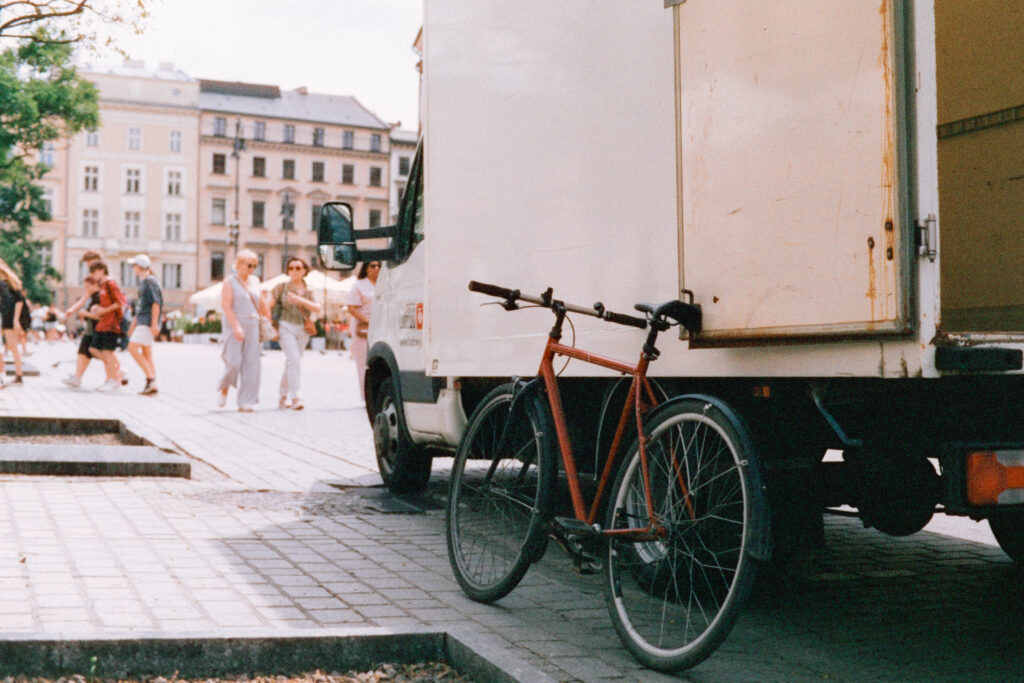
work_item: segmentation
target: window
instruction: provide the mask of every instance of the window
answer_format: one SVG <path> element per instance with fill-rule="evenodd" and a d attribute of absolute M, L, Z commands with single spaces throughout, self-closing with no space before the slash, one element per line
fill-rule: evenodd
<path fill-rule="evenodd" d="M 137 150 L 141 149 L 141 129 L 137 128 L 129 128 L 128 133 L 128 147 L 132 150 Z"/>
<path fill-rule="evenodd" d="M 134 271 L 133 266 L 126 261 L 120 263 L 120 274 L 121 272 L 120 284 L 122 288 L 129 287 L 137 287 L 139 284 L 139 280 Z"/>
<path fill-rule="evenodd" d="M 55 145 L 51 142 L 47 142 L 42 145 L 40 156 L 40 161 L 48 166 L 53 166 L 55 161 Z"/>
<path fill-rule="evenodd" d="M 224 225 L 226 218 L 226 200 L 222 198 L 212 198 L 211 213 L 210 223 L 214 225 Z"/>
<path fill-rule="evenodd" d="M 126 181 L 125 188 L 125 192 L 129 194 L 137 194 L 141 192 L 141 169 L 133 168 L 128 168 L 125 172 Z"/>
<path fill-rule="evenodd" d="M 227 121 L 225 117 L 215 117 L 214 122 L 214 136 L 222 137 L 226 136 L 226 131 Z"/>
<path fill-rule="evenodd" d="M 399 166 L 398 171 L 400 176 L 406 176 L 409 174 L 411 162 L 409 157 L 399 157 Z"/>
<path fill-rule="evenodd" d="M 295 179 L 295 161 L 292 159 L 284 159 L 282 163 L 282 179 Z"/>
<path fill-rule="evenodd" d="M 43 187 L 42 192 L 41 201 L 46 213 L 46 215 L 52 218 L 54 210 L 54 190 L 50 187 Z"/>
<path fill-rule="evenodd" d="M 85 166 L 83 170 L 84 185 L 83 188 L 86 191 L 98 191 L 99 187 L 99 166 Z"/>
<path fill-rule="evenodd" d="M 381 134 L 372 134 L 370 137 L 370 152 L 381 152 Z"/>
<path fill-rule="evenodd" d="M 222 281 L 224 277 L 225 256 L 224 252 L 211 252 L 210 269 L 211 281 Z"/>
<path fill-rule="evenodd" d="M 347 131 L 343 131 L 342 138 L 342 149 L 353 149 L 354 145 L 354 133 L 351 131 L 345 130 Z"/>
<path fill-rule="evenodd" d="M 168 196 L 181 196 L 182 175 L 182 171 L 168 171 L 167 178 L 167 192 Z"/>
<path fill-rule="evenodd" d="M 82 218 L 81 235 L 84 237 L 97 237 L 99 234 L 99 213 L 98 209 L 83 209 Z"/>
<path fill-rule="evenodd" d="M 261 201 L 252 201 L 252 226 L 261 228 L 265 227 L 265 202 Z"/>
<path fill-rule="evenodd" d="M 99 147 L 99 135 L 98 131 L 89 131 L 86 135 L 86 146 L 91 147 Z"/>
<path fill-rule="evenodd" d="M 313 145 L 319 147 L 324 147 L 324 128 L 320 127 L 316 127 L 313 131 Z"/>
<path fill-rule="evenodd" d="M 351 185 L 355 183 L 354 169 L 354 165 L 350 164 L 342 164 L 342 183 Z"/>
<path fill-rule="evenodd" d="M 375 187 L 380 187 L 382 184 L 382 175 L 380 167 L 371 167 L 369 175 L 369 185 Z"/>
<path fill-rule="evenodd" d="M 176 130 L 170 132 L 170 151 L 173 152 L 178 153 L 182 151 L 182 132 Z"/>
<path fill-rule="evenodd" d="M 222 153 L 213 153 L 212 174 L 226 174 L 226 156 Z"/>
<path fill-rule="evenodd" d="M 265 140 L 266 132 L 266 126 L 265 122 L 261 121 L 256 121 L 254 124 L 254 132 L 253 134 L 254 140 L 262 141 Z"/>
<path fill-rule="evenodd" d="M 170 290 L 181 289 L 182 281 L 182 268 L 181 264 L 168 264 L 166 263 L 162 265 L 162 285 L 163 289 Z"/>
<path fill-rule="evenodd" d="M 322 209 L 322 204 L 313 204 L 311 208 L 311 230 L 315 232 L 317 230 Z"/>
<path fill-rule="evenodd" d="M 141 235 L 141 213 L 137 211 L 129 211 L 124 213 L 124 236 L 126 240 L 134 241 L 140 239 Z"/>
<path fill-rule="evenodd" d="M 178 242 L 182 241 L 182 215 L 178 213 L 168 213 L 165 217 L 165 223 L 164 240 L 171 242 Z"/>
<path fill-rule="evenodd" d="M 368 224 L 369 228 L 375 228 L 380 227 L 381 223 L 381 211 L 377 209 L 372 209 L 369 211 Z"/>
<path fill-rule="evenodd" d="M 253 157 L 252 162 L 252 175 L 255 177 L 266 177 L 266 161 L 265 157 Z"/>
<path fill-rule="evenodd" d="M 312 164 L 312 175 L 311 180 L 314 182 L 324 182 L 324 163 L 320 161 L 313 161 Z"/>
<path fill-rule="evenodd" d="M 53 248 L 52 244 L 43 244 L 38 249 L 38 253 L 40 260 L 45 267 L 53 267 Z"/>
<path fill-rule="evenodd" d="M 295 139 L 295 126 L 291 124 L 285 124 L 283 130 L 283 142 L 288 143 L 294 143 Z"/>

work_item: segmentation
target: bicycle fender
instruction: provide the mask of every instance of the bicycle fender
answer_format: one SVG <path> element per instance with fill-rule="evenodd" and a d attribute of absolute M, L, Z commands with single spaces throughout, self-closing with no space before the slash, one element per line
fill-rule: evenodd
<path fill-rule="evenodd" d="M 750 533 L 746 550 L 747 554 L 760 561 L 767 561 L 771 558 L 773 547 L 766 488 L 761 472 L 761 461 L 749 428 L 738 412 L 723 400 L 706 394 L 688 394 L 675 397 L 661 404 L 645 418 L 645 423 L 653 424 L 662 412 L 666 412 L 678 403 L 689 400 L 703 402 L 719 411 L 731 424 L 747 454 L 747 458 L 740 463 L 746 472 L 750 485 L 750 497 L 752 514 L 750 520 Z"/>

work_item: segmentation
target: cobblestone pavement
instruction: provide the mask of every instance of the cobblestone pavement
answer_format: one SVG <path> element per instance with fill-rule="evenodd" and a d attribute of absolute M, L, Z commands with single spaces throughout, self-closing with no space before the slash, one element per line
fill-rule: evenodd
<path fill-rule="evenodd" d="M 132 378 L 130 390 L 110 395 L 66 388 L 58 380 L 73 367 L 72 344 L 37 345 L 30 360 L 43 374 L 0 392 L 0 414 L 63 417 L 115 417 L 151 438 L 170 443 L 193 459 L 192 480 L 0 476 L 0 636 L 27 633 L 70 635 L 308 629 L 345 626 L 461 626 L 489 636 L 531 664 L 563 680 L 675 680 L 641 669 L 621 646 L 610 625 L 597 577 L 575 577 L 567 560 L 554 548 L 510 596 L 491 607 L 470 602 L 457 588 L 447 561 L 441 510 L 391 515 L 376 474 L 369 429 L 349 359 L 334 352 L 305 354 L 305 411 L 276 410 L 276 386 L 284 363 L 280 352 L 265 353 L 260 409 L 248 414 L 216 407 L 213 387 L 221 368 L 216 346 L 158 345 L 159 393 L 156 397 L 137 396 L 142 377 L 127 354 L 120 357 Z M 677 678 L 691 681 L 918 680 L 1020 681 L 1022 668 L 1024 576 L 995 545 L 985 525 L 948 517 L 912 537 L 896 540 L 862 528 L 856 519 L 828 519 L 825 549 L 802 555 L 784 575 L 762 583 L 731 636 L 713 658 Z M 443 491 L 446 460 L 436 462 L 432 492 Z M 93 388 L 103 380 L 99 366 L 90 369 L 83 384 Z"/>

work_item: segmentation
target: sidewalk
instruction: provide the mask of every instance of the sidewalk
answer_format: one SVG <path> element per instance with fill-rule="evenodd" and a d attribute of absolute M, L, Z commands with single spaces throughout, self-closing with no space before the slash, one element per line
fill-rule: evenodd
<path fill-rule="evenodd" d="M 73 367 L 73 344 L 37 344 L 30 359 L 42 375 L 0 392 L 0 415 L 112 418 L 173 446 L 193 460 L 191 480 L 0 476 L 0 637 L 31 633 L 53 636 L 134 633 L 180 635 L 229 630 L 233 633 L 333 629 L 344 626 L 466 628 L 491 637 L 534 666 L 563 680 L 670 680 L 640 668 L 617 641 L 605 609 L 599 577 L 574 577 L 569 562 L 553 547 L 512 594 L 492 607 L 465 599 L 452 577 L 444 543 L 443 511 L 389 515 L 365 493 L 378 483 L 367 416 L 358 398 L 352 362 L 336 352 L 306 353 L 303 370 L 305 411 L 278 411 L 276 389 L 284 363 L 281 352 L 265 352 L 260 406 L 255 413 L 238 413 L 232 392 L 227 408 L 217 409 L 213 387 L 221 369 L 217 347 L 163 344 L 155 349 L 160 394 L 141 397 L 142 376 L 128 354 L 119 355 L 132 380 L 127 390 L 112 395 L 66 388 L 59 380 Z M 857 520 L 837 519 L 827 522 L 828 548 L 800 561 L 787 579 L 762 590 L 718 654 L 687 675 L 700 681 L 904 678 L 995 680 L 1019 676 L 1021 627 L 1015 610 L 1024 590 L 1021 575 L 978 526 L 954 525 L 966 539 L 931 533 L 895 540 L 861 528 Z M 91 388 L 103 382 L 101 368 L 96 363 L 82 384 Z M 446 459 L 435 463 L 436 489 L 442 489 Z"/>

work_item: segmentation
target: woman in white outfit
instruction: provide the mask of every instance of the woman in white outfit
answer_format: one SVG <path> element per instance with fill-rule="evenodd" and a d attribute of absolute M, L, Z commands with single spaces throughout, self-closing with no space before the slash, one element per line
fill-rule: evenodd
<path fill-rule="evenodd" d="M 270 318 L 269 308 L 261 296 L 259 278 L 253 274 L 258 264 L 258 256 L 250 250 L 246 249 L 237 253 L 234 272 L 224 280 L 222 291 L 222 304 L 226 335 L 221 357 L 225 364 L 225 371 L 218 385 L 218 405 L 222 407 L 226 404 L 229 387 L 238 387 L 238 409 L 242 412 L 251 412 L 258 402 L 260 375 L 260 315 Z"/>
<path fill-rule="evenodd" d="M 367 334 L 375 286 L 381 267 L 380 261 L 363 262 L 357 276 L 357 280 L 350 291 L 346 302 L 349 314 L 355 322 L 352 332 L 352 351 L 360 387 L 360 396 L 363 396 L 367 354 Z"/>
<path fill-rule="evenodd" d="M 301 410 L 304 406 L 300 396 L 301 384 L 301 355 L 315 329 L 311 316 L 320 312 L 321 308 L 314 300 L 304 278 L 309 273 L 309 265 L 300 257 L 290 257 L 286 264 L 286 272 L 290 279 L 274 287 L 271 298 L 273 315 L 279 334 L 279 343 L 285 355 L 285 366 L 280 385 L 279 408 Z"/>

